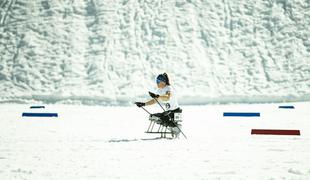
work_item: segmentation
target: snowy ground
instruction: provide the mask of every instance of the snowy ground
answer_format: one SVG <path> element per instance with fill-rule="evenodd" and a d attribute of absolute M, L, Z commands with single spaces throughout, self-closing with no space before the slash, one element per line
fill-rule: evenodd
<path fill-rule="evenodd" d="M 310 179 L 310 111 L 309 113 L 310 103 L 292 103 L 297 109 L 278 109 L 278 104 L 228 105 L 183 106 L 183 131 L 188 136 L 187 140 L 183 138 L 173 140 L 163 139 L 156 139 L 156 136 L 144 134 L 148 124 L 147 115 L 144 111 L 135 107 L 95 107 L 85 106 L 51 105 L 44 110 L 35 110 L 29 109 L 29 105 L 0 105 L 0 180 L 23 179 L 64 179 L 68 180 L 89 179 L 209 179 Z M 301 136 L 257 136 L 250 135 L 251 128 L 301 129 Z M 221 116 L 224 111 L 248 111 L 261 112 L 261 117 L 243 118 L 229 118 Z M 22 112 L 32 112 L 34 111 L 59 112 L 59 118 L 25 118 L 21 117 Z M 156 111 L 155 107 L 149 111 Z"/>

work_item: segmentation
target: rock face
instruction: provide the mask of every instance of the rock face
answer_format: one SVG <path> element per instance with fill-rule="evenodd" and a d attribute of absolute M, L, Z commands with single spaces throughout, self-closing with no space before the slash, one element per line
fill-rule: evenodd
<path fill-rule="evenodd" d="M 38 101 L 59 103 L 76 102 L 95 104 L 126 104 L 143 97 L 146 91 L 154 85 L 154 78 L 158 73 L 167 72 L 183 103 L 193 104 L 211 102 L 264 102 L 288 100 L 310 100 L 310 0 L 285 0 L 265 1 L 245 0 L 236 2 L 225 0 L 220 1 L 182 0 L 153 1 L 149 0 L 121 0 L 117 1 L 103 0 L 0 0 L 0 102 L 13 102 Z"/>

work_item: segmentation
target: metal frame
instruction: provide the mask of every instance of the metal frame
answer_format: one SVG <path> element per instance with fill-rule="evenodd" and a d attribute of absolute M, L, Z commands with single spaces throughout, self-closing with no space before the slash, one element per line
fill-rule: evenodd
<path fill-rule="evenodd" d="M 160 134 L 161 136 L 161 138 L 167 138 L 167 134 L 171 134 L 172 137 L 174 133 L 168 128 L 170 126 L 166 126 L 162 124 L 159 124 L 157 131 L 154 131 L 154 127 L 156 123 L 155 121 L 150 120 L 150 123 L 148 127 L 147 131 L 145 131 L 145 133 L 156 134 Z"/>
<path fill-rule="evenodd" d="M 163 138 L 166 138 L 166 135 L 169 134 L 171 134 L 173 138 L 174 137 L 174 133 L 169 129 L 167 125 L 159 124 L 159 126 L 158 131 L 153 131 L 155 123 L 157 122 L 150 120 L 151 121 L 149 125 L 148 130 L 144 133 L 154 133 L 161 134 L 162 139 Z M 168 115 L 169 119 L 175 126 L 186 139 L 187 139 L 186 135 L 183 132 L 178 125 L 179 125 L 178 122 L 182 122 L 182 120 L 180 120 L 176 122 L 173 117 L 172 119 L 169 113 Z M 155 97 L 154 99 L 157 103 L 163 110 L 165 112 L 166 112 L 164 108 L 162 106 Z M 152 114 L 148 111 L 142 106 L 140 107 L 145 111 L 151 116 Z M 168 132 L 167 133 L 167 128 L 170 131 Z M 165 131 L 162 130 L 165 129 Z"/>
<path fill-rule="evenodd" d="M 151 113 L 149 118 L 150 122 L 149 125 L 145 133 L 154 134 L 158 134 L 162 135 L 159 137 L 164 138 L 168 138 L 168 135 L 170 135 L 173 137 L 171 138 L 176 138 L 175 134 L 172 129 L 176 127 L 176 128 L 180 129 L 180 126 L 182 121 L 180 118 L 176 118 L 179 120 L 175 120 L 175 115 L 174 113 L 173 118 L 169 116 L 169 121 L 174 121 L 171 123 L 161 123 L 151 118 L 152 114 Z M 173 124 L 176 126 L 171 126 L 167 124 Z"/>

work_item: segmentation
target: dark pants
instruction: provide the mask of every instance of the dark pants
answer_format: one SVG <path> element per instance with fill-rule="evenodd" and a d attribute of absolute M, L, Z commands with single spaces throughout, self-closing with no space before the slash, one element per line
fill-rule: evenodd
<path fill-rule="evenodd" d="M 182 109 L 178 108 L 174 110 L 169 110 L 162 113 L 158 113 L 152 114 L 152 116 L 156 116 L 156 117 L 160 118 L 160 120 L 159 124 L 161 124 L 165 126 L 175 127 L 177 125 L 175 121 L 174 123 L 174 113 L 181 113 L 182 111 Z"/>

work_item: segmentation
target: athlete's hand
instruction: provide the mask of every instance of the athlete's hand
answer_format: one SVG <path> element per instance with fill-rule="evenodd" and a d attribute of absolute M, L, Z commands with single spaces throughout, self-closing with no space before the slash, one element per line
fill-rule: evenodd
<path fill-rule="evenodd" d="M 153 98 L 158 98 L 160 96 L 157 94 L 155 94 L 151 92 L 149 92 L 149 95 Z"/>
<path fill-rule="evenodd" d="M 145 106 L 146 104 L 142 102 L 135 102 L 135 104 L 139 107 Z"/>

